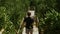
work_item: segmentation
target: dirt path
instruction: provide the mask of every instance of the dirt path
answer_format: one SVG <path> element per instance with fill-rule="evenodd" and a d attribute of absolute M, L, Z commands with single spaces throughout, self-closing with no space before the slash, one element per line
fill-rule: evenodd
<path fill-rule="evenodd" d="M 39 34 L 38 31 L 38 29 L 34 24 L 33 29 L 33 34 Z M 26 34 L 26 28 L 24 26 L 22 34 Z"/>
<path fill-rule="evenodd" d="M 4 30 L 3 28 L 0 32 L 0 34 L 2 34 Z"/>

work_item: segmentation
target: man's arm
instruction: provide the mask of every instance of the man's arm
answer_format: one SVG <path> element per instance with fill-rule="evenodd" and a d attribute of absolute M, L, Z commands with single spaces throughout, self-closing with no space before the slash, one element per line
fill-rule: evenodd
<path fill-rule="evenodd" d="M 36 17 L 36 22 L 35 20 L 36 23 L 37 28 L 39 25 L 39 21 L 38 17 Z"/>
<path fill-rule="evenodd" d="M 24 19 L 24 17 L 20 24 L 20 28 L 23 28 L 25 26 Z"/>

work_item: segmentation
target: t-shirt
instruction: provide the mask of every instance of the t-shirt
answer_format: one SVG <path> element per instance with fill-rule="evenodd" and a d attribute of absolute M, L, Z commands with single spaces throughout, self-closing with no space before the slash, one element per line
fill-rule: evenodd
<path fill-rule="evenodd" d="M 30 29 L 34 27 L 32 25 L 33 23 L 34 21 L 35 20 L 30 17 L 26 17 L 24 20 L 24 21 L 26 24 L 26 28 Z"/>

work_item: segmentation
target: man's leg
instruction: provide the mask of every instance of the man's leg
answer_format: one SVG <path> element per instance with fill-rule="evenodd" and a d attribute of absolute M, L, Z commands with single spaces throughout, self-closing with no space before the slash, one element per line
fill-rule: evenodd
<path fill-rule="evenodd" d="M 33 33 L 33 29 L 30 29 L 29 33 L 30 31 L 30 34 L 32 34 Z"/>
<path fill-rule="evenodd" d="M 26 28 L 26 34 L 29 34 L 29 29 Z"/>

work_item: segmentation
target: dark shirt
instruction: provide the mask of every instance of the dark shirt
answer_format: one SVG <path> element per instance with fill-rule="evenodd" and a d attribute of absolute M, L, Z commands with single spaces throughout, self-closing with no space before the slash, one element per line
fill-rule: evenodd
<path fill-rule="evenodd" d="M 24 20 L 24 21 L 26 24 L 26 28 L 30 29 L 33 28 L 33 25 L 32 25 L 34 21 L 35 20 L 30 17 L 26 17 Z"/>

